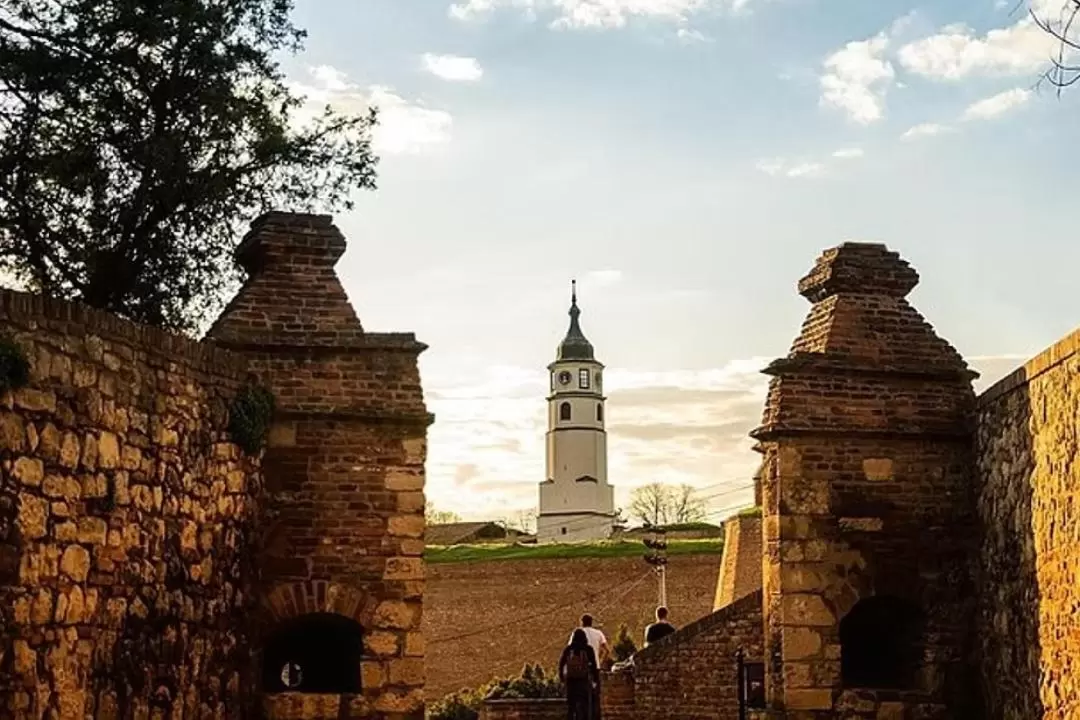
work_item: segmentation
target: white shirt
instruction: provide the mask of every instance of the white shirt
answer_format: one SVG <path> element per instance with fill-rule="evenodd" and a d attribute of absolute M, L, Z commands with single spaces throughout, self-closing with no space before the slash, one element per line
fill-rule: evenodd
<path fill-rule="evenodd" d="M 579 628 L 585 632 L 589 644 L 594 651 L 597 663 L 601 662 L 600 651 L 601 646 L 607 643 L 606 637 L 602 631 L 592 627 Z M 572 641 L 573 632 L 571 638 L 568 644 Z"/>

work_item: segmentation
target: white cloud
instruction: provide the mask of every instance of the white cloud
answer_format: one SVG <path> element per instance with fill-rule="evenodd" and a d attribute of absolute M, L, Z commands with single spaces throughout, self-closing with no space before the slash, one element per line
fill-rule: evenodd
<path fill-rule="evenodd" d="M 792 178 L 816 178 L 821 177 L 825 174 L 826 168 L 822 163 L 806 161 L 793 163 L 781 158 L 759 160 L 756 164 L 756 168 L 760 171 L 772 176 L 780 176 Z"/>
<path fill-rule="evenodd" d="M 822 164 L 813 162 L 804 162 L 791 167 L 786 171 L 786 175 L 793 178 L 800 177 L 819 177 L 824 174 L 825 168 Z"/>
<path fill-rule="evenodd" d="M 477 59 L 452 55 L 438 55 L 426 52 L 422 57 L 424 69 L 434 75 L 447 81 L 472 82 L 479 80 L 483 75 L 483 70 Z"/>
<path fill-rule="evenodd" d="M 302 123 L 316 118 L 327 105 L 343 113 L 355 114 L 364 112 L 373 105 L 380 110 L 380 121 L 373 133 L 373 149 L 380 154 L 416 154 L 432 147 L 450 142 L 453 117 L 446 111 L 432 109 L 407 101 L 390 88 L 376 84 L 365 88 L 349 82 L 345 73 L 326 65 L 309 68 L 310 82 L 290 82 L 291 89 L 306 99 L 306 105 L 296 114 L 295 121 Z"/>
<path fill-rule="evenodd" d="M 878 121 L 884 117 L 885 93 L 895 76 L 893 65 L 884 57 L 889 41 L 885 33 L 881 33 L 867 40 L 850 42 L 842 48 L 826 58 L 824 62 L 825 73 L 820 79 L 822 104 L 836 107 L 846 112 L 853 121 L 865 125 Z"/>
<path fill-rule="evenodd" d="M 678 40 L 685 44 L 691 44 L 707 42 L 711 42 L 712 41 L 699 31 L 688 28 L 679 28 L 676 34 Z"/>
<path fill-rule="evenodd" d="M 865 153 L 862 148 L 844 148 L 833 152 L 832 157 L 840 159 L 854 159 L 863 157 Z"/>
<path fill-rule="evenodd" d="M 929 137 L 951 132 L 951 128 L 945 125 L 934 123 L 924 123 L 912 127 L 903 133 L 901 138 L 905 140 L 911 140 L 923 137 Z"/>
<path fill-rule="evenodd" d="M 685 25 L 693 15 L 712 10 L 727 8 L 734 12 L 745 9 L 751 0 L 462 0 L 450 6 L 449 11 L 450 16 L 460 20 L 473 20 L 482 18 L 501 8 L 517 8 L 533 18 L 540 13 L 552 16 L 551 26 L 555 28 L 586 29 L 611 29 L 624 27 L 631 19 L 657 20 Z"/>
<path fill-rule="evenodd" d="M 944 27 L 937 34 L 905 45 L 899 49 L 897 56 L 899 62 L 906 70 L 925 77 L 944 80 L 957 80 L 976 75 L 1020 75 L 1033 73 L 1047 66 L 1058 45 L 1056 41 L 1036 24 L 1029 15 L 1010 26 L 991 30 L 983 36 L 979 36 L 971 28 L 961 24 Z"/>
<path fill-rule="evenodd" d="M 977 102 L 969 106 L 963 114 L 962 119 L 967 120 L 989 119 L 1000 115 L 1026 104 L 1030 100 L 1032 93 L 1029 89 L 1016 88 L 995 95 Z"/>

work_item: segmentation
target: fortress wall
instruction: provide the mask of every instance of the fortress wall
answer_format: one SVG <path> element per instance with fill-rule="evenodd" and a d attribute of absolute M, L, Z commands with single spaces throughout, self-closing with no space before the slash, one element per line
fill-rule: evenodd
<path fill-rule="evenodd" d="M 242 381 L 244 362 L 228 352 L 77 305 L 16 292 L 0 291 L 0 330 L 24 350 L 32 367 L 30 386 L 0 395 L 0 692 L 0 716 L 21 718 L 146 717 L 159 710 L 170 716 L 239 716 L 245 703 L 246 641 L 242 620 L 249 608 L 252 567 L 245 557 L 254 526 L 261 477 L 258 462 L 246 457 L 226 436 L 227 409 Z"/>
<path fill-rule="evenodd" d="M 1080 712 L 1080 527 L 1080 464 L 1077 460 L 1080 407 L 1080 334 L 1078 330 L 1054 345 L 981 394 L 978 407 L 977 468 L 978 511 L 983 529 L 979 579 L 978 647 L 989 718 L 1071 718 Z"/>

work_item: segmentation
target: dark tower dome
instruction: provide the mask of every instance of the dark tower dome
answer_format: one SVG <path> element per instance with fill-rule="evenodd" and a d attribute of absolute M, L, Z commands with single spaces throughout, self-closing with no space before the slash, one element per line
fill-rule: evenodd
<path fill-rule="evenodd" d="M 594 352 L 592 344 L 586 339 L 579 324 L 579 317 L 581 313 L 576 301 L 576 281 L 572 281 L 572 300 L 569 314 L 571 318 L 569 328 L 565 337 L 558 347 L 557 352 L 557 360 L 594 360 Z"/>

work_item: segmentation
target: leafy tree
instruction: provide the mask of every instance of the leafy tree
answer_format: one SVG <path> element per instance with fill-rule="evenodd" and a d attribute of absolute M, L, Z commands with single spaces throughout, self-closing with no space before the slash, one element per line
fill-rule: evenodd
<path fill-rule="evenodd" d="M 636 488 L 632 493 L 629 510 L 631 515 L 645 524 L 661 526 L 665 525 L 696 522 L 704 520 L 707 514 L 704 501 L 697 496 L 693 487 L 688 485 L 674 486 L 662 483 L 653 483 Z"/>
<path fill-rule="evenodd" d="M 627 625 L 623 623 L 619 629 L 615 642 L 612 649 L 614 656 L 616 662 L 622 662 L 628 659 L 636 653 L 637 649 Z"/>
<path fill-rule="evenodd" d="M 191 331 L 216 309 L 236 274 L 230 256 L 243 223 L 266 209 L 329 211 L 350 207 L 353 190 L 375 188 L 375 160 L 370 142 L 375 110 L 352 117 L 327 109 L 302 127 L 297 120 L 304 101 L 289 90 L 275 57 L 299 50 L 305 34 L 290 22 L 291 0 L 5 0 L 0 11 L 0 267 L 29 289 L 80 301 L 145 323 Z"/>
<path fill-rule="evenodd" d="M 461 522 L 462 518 L 456 513 L 449 511 L 444 511 L 437 509 L 431 501 L 427 501 L 425 505 L 425 519 L 428 524 L 445 524 Z"/>

